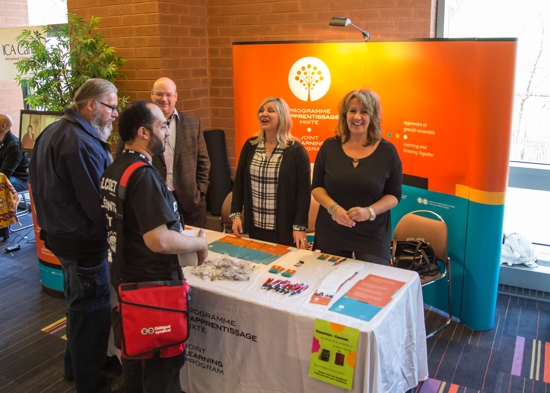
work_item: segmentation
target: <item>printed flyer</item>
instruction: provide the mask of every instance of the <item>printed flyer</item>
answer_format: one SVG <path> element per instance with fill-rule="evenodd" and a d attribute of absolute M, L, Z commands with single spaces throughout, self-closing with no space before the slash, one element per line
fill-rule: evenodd
<path fill-rule="evenodd" d="M 352 389 L 354 375 L 358 341 L 360 332 L 356 329 L 322 320 L 316 319 L 314 330 L 310 363 L 309 376 L 322 381 L 350 390 Z"/>
<path fill-rule="evenodd" d="M 405 283 L 401 281 L 393 280 L 388 278 L 370 274 L 365 278 L 359 281 L 343 296 L 334 303 L 330 310 L 339 313 L 366 321 L 370 321 L 385 305 L 391 301 L 394 295 Z"/>

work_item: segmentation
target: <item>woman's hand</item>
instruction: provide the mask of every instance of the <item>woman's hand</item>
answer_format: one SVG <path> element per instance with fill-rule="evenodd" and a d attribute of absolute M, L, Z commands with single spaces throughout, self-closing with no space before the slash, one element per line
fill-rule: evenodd
<path fill-rule="evenodd" d="M 344 226 L 349 227 L 353 227 L 357 224 L 356 223 L 348 214 L 342 207 L 338 206 L 335 213 L 334 218 L 337 223 Z"/>
<path fill-rule="evenodd" d="M 242 221 L 240 218 L 236 218 L 232 223 L 232 230 L 234 235 L 240 238 L 242 233 Z"/>
<path fill-rule="evenodd" d="M 348 216 L 353 220 L 357 222 L 369 220 L 371 216 L 370 210 L 368 208 L 358 207 L 351 207 L 347 212 Z"/>
<path fill-rule="evenodd" d="M 301 249 L 306 249 L 307 247 L 307 235 L 305 231 L 293 231 L 293 235 L 294 241 L 296 248 Z"/>

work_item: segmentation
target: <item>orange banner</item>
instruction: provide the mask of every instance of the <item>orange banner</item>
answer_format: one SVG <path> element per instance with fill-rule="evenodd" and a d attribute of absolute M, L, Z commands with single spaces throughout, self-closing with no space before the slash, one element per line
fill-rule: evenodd
<path fill-rule="evenodd" d="M 383 137 L 395 145 L 403 163 L 403 172 L 416 180 L 415 186 L 490 204 L 503 204 L 507 181 L 516 45 L 516 40 L 424 40 L 403 42 L 309 43 L 278 43 L 234 44 L 233 49 L 235 128 L 235 139 L 237 156 L 247 138 L 256 134 L 259 129 L 256 113 L 262 100 L 269 96 L 282 97 L 291 107 L 293 122 L 292 133 L 307 147 L 312 163 L 323 141 L 334 134 L 338 116 L 338 103 L 348 91 L 365 87 L 376 91 L 381 98 L 383 113 Z M 270 61 L 259 64 L 258 59 L 267 57 Z"/>

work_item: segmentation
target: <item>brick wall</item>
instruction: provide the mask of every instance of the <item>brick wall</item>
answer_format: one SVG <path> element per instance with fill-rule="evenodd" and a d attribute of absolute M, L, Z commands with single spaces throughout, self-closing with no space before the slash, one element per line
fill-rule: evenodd
<path fill-rule="evenodd" d="M 119 81 L 118 86 L 124 88 L 130 99 L 150 99 L 150 91 L 154 80 L 162 76 L 167 76 L 174 80 L 178 87 L 178 98 L 177 109 L 185 111 L 201 118 L 204 128 L 210 128 L 210 107 L 208 85 L 208 74 L 206 28 L 206 0 L 163 1 L 131 0 L 120 0 L 116 5 L 110 0 L 68 0 L 67 4 L 69 12 L 87 20 L 92 16 L 100 17 L 99 27 L 108 44 L 116 47 L 117 54 L 128 60 L 121 71 L 128 77 L 128 81 Z"/>
<path fill-rule="evenodd" d="M 402 39 L 435 37 L 436 0 L 260 0 L 253 2 L 249 0 L 208 0 L 208 44 L 212 127 L 224 129 L 226 133 L 230 163 L 233 169 L 236 165 L 235 160 L 232 77 L 232 42 L 294 40 L 361 40 L 361 33 L 351 26 L 346 28 L 329 26 L 328 23 L 333 16 L 345 16 L 351 19 L 354 24 L 370 33 L 372 39 Z"/>
<path fill-rule="evenodd" d="M 0 81 L 0 113 L 7 114 L 11 116 L 14 122 L 12 132 L 16 135 L 18 135 L 20 111 L 23 107 L 23 100 L 21 88 L 15 81 Z M 28 15 L 27 0 L 9 0 L 0 2 L 0 28 L 8 28 L 28 25 Z"/>
<path fill-rule="evenodd" d="M 152 81 L 161 76 L 168 76 L 176 81 L 179 91 L 178 109 L 189 112 L 201 118 L 205 129 L 218 128 L 225 130 L 231 167 L 235 166 L 232 63 L 232 43 L 248 41 L 301 40 L 361 40 L 360 33 L 351 27 L 331 27 L 327 25 L 332 16 L 347 16 L 355 24 L 371 33 L 371 39 L 402 39 L 435 37 L 436 0 L 178 0 L 120 0 L 116 5 L 110 0 L 68 0 L 68 11 L 85 18 L 92 15 L 101 17 L 100 28 L 108 43 L 116 47 L 119 54 L 129 60 L 123 70 L 130 80 L 124 84 L 131 98 L 148 98 Z"/>

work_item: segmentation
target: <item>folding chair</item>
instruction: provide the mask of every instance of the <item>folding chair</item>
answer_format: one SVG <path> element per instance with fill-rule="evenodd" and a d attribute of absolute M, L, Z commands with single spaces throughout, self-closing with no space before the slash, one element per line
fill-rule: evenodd
<path fill-rule="evenodd" d="M 448 291 L 448 316 L 444 324 L 428 334 L 427 333 L 426 339 L 431 337 L 451 323 L 452 317 L 451 282 L 451 271 L 450 260 L 447 249 L 448 243 L 448 231 L 447 226 L 441 216 L 434 212 L 427 210 L 418 210 L 409 213 L 402 217 L 397 224 L 394 231 L 394 239 L 398 241 L 404 241 L 412 239 L 421 239 L 430 244 L 434 251 L 440 270 L 438 274 L 434 276 L 427 276 L 421 279 L 422 288 L 435 282 L 446 278 Z M 429 218 L 419 214 L 429 215 L 433 218 Z M 393 266 L 395 261 L 391 261 Z"/>
<path fill-rule="evenodd" d="M 229 216 L 230 214 L 232 198 L 232 192 L 229 192 L 229 193 L 224 200 L 224 201 L 221 208 L 221 214 L 219 219 L 220 227 L 220 231 L 226 233 L 224 232 L 228 232 L 227 227 L 231 228 L 231 220 Z M 231 232 L 231 230 L 228 231 Z"/>

